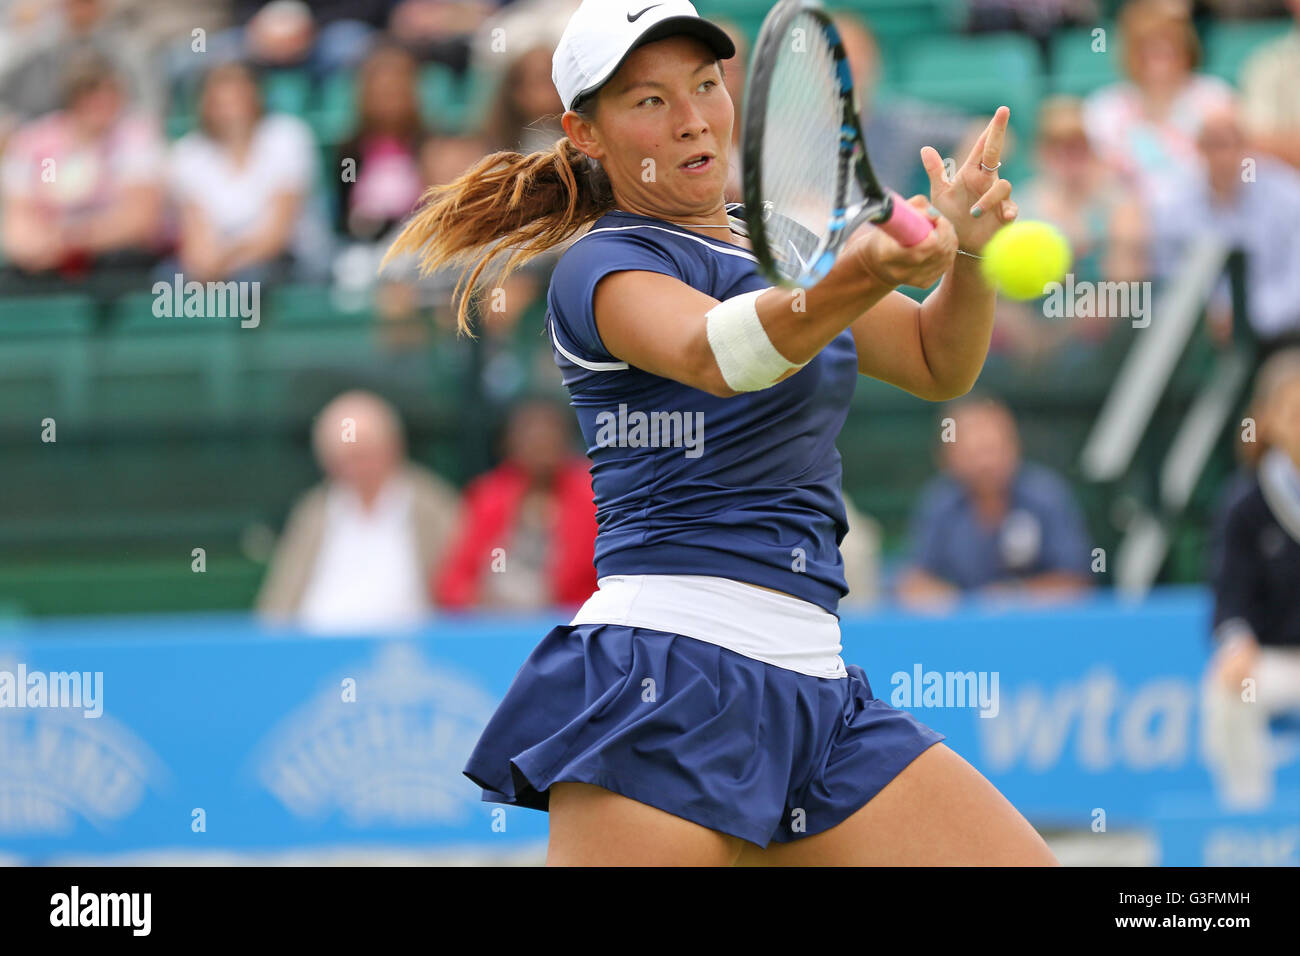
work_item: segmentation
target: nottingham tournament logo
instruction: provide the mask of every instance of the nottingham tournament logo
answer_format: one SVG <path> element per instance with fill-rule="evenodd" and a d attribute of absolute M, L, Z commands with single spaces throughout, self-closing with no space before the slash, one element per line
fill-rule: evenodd
<path fill-rule="evenodd" d="M 386 642 L 370 667 L 341 674 L 272 730 L 253 760 L 261 783 L 295 816 L 320 821 L 336 813 L 356 827 L 407 826 L 461 822 L 478 803 L 478 790 L 461 774 L 463 766 L 494 709 L 494 701 L 472 681 L 441 666 L 434 668 L 414 645 Z"/>

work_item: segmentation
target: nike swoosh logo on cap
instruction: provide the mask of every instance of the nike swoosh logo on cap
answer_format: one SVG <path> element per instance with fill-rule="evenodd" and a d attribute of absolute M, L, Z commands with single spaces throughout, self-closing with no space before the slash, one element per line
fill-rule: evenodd
<path fill-rule="evenodd" d="M 629 23 L 635 22 L 643 15 L 650 10 L 662 5 L 664 4 L 654 4 L 642 10 L 634 15 L 630 13 L 626 15 Z"/>

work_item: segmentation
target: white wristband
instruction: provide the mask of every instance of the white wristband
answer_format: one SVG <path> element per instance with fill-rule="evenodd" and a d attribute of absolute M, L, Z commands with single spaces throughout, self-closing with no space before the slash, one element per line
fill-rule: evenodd
<path fill-rule="evenodd" d="M 789 362 L 773 346 L 759 318 L 756 307 L 756 299 L 768 290 L 762 289 L 726 299 L 707 313 L 706 331 L 709 342 L 722 375 L 728 386 L 736 392 L 758 391 L 772 386 L 791 369 L 801 368 L 808 363 L 797 364 Z"/>

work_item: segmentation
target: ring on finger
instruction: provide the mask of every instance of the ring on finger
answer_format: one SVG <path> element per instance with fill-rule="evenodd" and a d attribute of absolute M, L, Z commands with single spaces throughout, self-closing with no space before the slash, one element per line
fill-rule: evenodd
<path fill-rule="evenodd" d="M 995 172 L 1003 164 L 999 161 L 995 166 L 991 167 L 984 164 L 981 159 L 980 167 L 985 170 L 991 172 Z"/>

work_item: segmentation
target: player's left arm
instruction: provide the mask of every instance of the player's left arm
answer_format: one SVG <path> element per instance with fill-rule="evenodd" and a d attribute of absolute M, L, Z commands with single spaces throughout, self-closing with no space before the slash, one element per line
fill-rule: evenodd
<path fill-rule="evenodd" d="M 978 256 L 994 233 L 1017 216 L 1018 208 L 1010 198 L 1011 184 L 997 175 L 1009 114 L 1007 107 L 999 108 L 950 183 L 945 177 L 942 158 L 931 146 L 923 149 L 920 157 L 930 179 L 932 204 L 955 226 L 960 249 L 970 255 L 958 254 L 937 289 L 920 304 L 896 291 L 866 312 L 852 325 L 861 373 L 886 381 L 927 400 L 944 401 L 964 394 L 972 388 L 984 364 L 991 338 L 996 294 L 980 273 Z"/>

